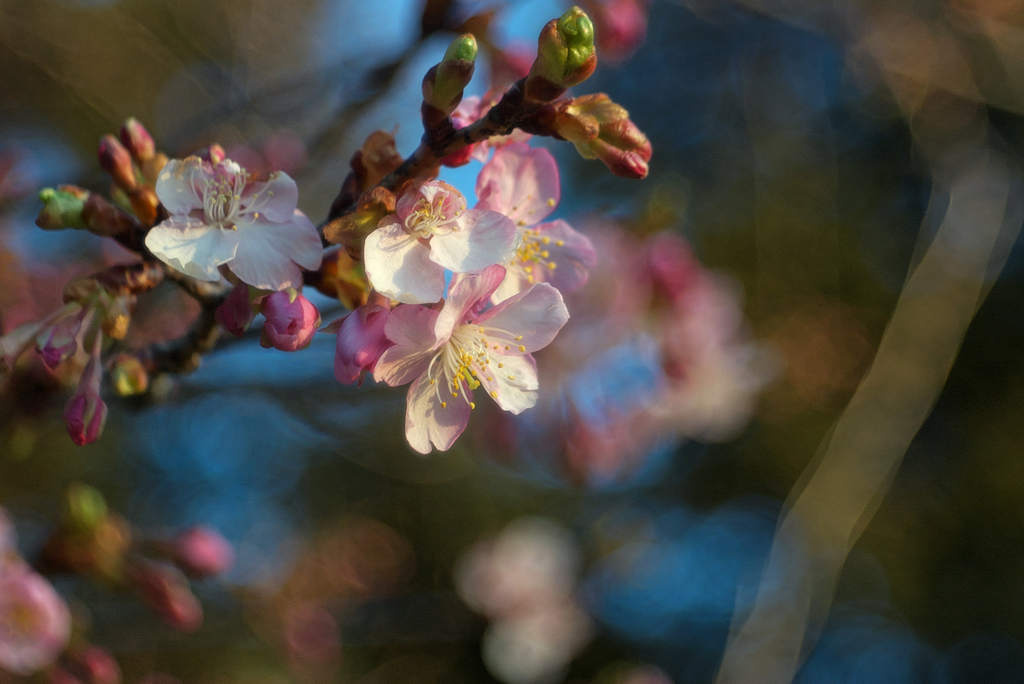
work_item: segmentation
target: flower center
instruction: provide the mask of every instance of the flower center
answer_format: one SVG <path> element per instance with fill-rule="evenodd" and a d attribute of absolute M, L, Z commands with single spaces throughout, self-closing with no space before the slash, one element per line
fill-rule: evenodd
<path fill-rule="evenodd" d="M 487 329 L 468 323 L 457 327 L 448 341 L 437 353 L 428 366 L 427 375 L 429 383 L 435 387 L 435 393 L 442 407 L 447 407 L 446 394 L 450 393 L 453 399 L 463 398 L 473 410 L 476 404 L 471 401 L 469 392 L 480 387 L 482 378 L 489 383 L 495 383 L 494 373 L 503 372 L 504 364 L 495 352 L 516 350 L 525 354 L 526 348 L 519 343 L 523 336 L 516 336 L 507 331 L 494 328 Z M 497 390 L 490 390 L 491 398 L 497 398 Z M 506 372 L 509 380 L 516 380 L 515 376 Z"/>
<path fill-rule="evenodd" d="M 550 260 L 550 254 L 547 248 L 552 242 L 550 237 L 540 235 L 539 231 L 534 229 L 526 229 L 522 231 L 523 237 L 521 244 L 515 251 L 511 265 L 521 269 L 530 283 L 535 282 L 535 267 L 539 266 L 544 269 L 553 270 L 557 267 L 556 262 Z M 555 240 L 554 244 L 559 247 L 564 245 L 564 240 Z"/>
<path fill-rule="evenodd" d="M 203 192 L 204 210 L 208 225 L 229 229 L 233 229 L 247 179 L 246 171 L 240 168 L 239 173 L 230 173 L 217 167 L 213 178 L 207 181 Z"/>
<path fill-rule="evenodd" d="M 439 193 L 431 201 L 422 196 L 418 199 L 414 209 L 406 218 L 404 223 L 406 231 L 418 238 L 428 238 L 433 234 L 450 232 L 458 229 L 455 223 L 464 211 L 460 209 L 449 216 L 450 209 L 446 207 L 445 197 Z"/>
<path fill-rule="evenodd" d="M 38 631 L 38 615 L 27 605 L 20 603 L 14 603 L 0 621 L 0 633 L 17 638 L 24 638 L 29 637 Z"/>

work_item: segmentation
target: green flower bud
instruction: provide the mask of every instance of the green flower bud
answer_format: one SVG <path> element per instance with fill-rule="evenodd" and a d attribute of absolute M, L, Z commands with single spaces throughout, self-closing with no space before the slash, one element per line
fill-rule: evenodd
<path fill-rule="evenodd" d="M 543 29 L 538 40 L 538 55 L 531 69 L 527 82 L 527 96 L 540 101 L 550 101 L 558 97 L 564 89 L 577 85 L 588 78 L 596 67 L 597 59 L 594 44 L 594 29 L 591 20 L 580 8 L 573 6 L 558 19 L 550 21 Z"/>
<path fill-rule="evenodd" d="M 477 41 L 472 34 L 463 34 L 455 39 L 449 46 L 442 61 L 426 74 L 423 84 L 424 102 L 443 112 L 447 115 L 454 111 L 462 98 L 464 88 L 468 85 L 473 75 L 478 49 Z"/>
<path fill-rule="evenodd" d="M 595 55 L 594 36 L 594 27 L 589 17 L 579 8 L 574 6 L 564 13 L 558 22 L 558 30 L 565 41 L 567 49 L 567 55 L 564 70 L 562 85 L 570 87 L 581 82 L 590 76 L 596 64 L 596 59 L 590 60 Z M 588 66 L 588 61 L 594 61 L 593 66 Z"/>
<path fill-rule="evenodd" d="M 57 189 L 45 188 L 39 192 L 38 197 L 44 204 L 36 220 L 38 226 L 46 230 L 57 230 L 67 228 L 85 229 L 86 225 L 82 212 L 89 192 L 73 186 L 61 186 Z"/>

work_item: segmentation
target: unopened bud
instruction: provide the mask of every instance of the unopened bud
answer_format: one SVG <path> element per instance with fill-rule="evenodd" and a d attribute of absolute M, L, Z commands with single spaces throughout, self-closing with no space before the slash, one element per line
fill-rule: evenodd
<path fill-rule="evenodd" d="M 359 307 L 328 328 L 336 328 L 337 336 L 334 369 L 336 379 L 343 384 L 356 384 L 361 385 L 366 374 L 372 373 L 381 354 L 395 344 L 386 338 L 384 329 L 391 312 L 387 307 L 373 304 Z"/>
<path fill-rule="evenodd" d="M 92 443 L 102 434 L 108 410 L 106 405 L 97 393 L 87 392 L 74 396 L 68 404 L 64 413 L 64 418 L 68 434 L 77 445 L 82 446 Z"/>
<path fill-rule="evenodd" d="M 423 82 L 423 98 L 425 103 L 450 115 L 461 101 L 464 89 L 469 83 L 473 75 L 478 49 L 477 41 L 472 34 L 463 34 L 455 39 L 448 48 L 441 62 L 433 69 L 429 71 Z"/>
<path fill-rule="evenodd" d="M 111 380 L 117 394 L 122 397 L 139 395 L 147 392 L 149 381 L 148 374 L 144 366 L 138 358 L 129 354 L 119 354 L 114 361 L 111 370 Z"/>
<path fill-rule="evenodd" d="M 172 553 L 171 560 L 187 575 L 197 579 L 210 577 L 222 574 L 231 568 L 234 562 L 234 551 L 230 543 L 217 531 L 210 527 L 198 526 L 178 534 L 172 542 Z"/>
<path fill-rule="evenodd" d="M 125 121 L 119 132 L 121 142 L 135 160 L 140 164 L 152 158 L 155 153 L 155 144 L 153 138 L 144 126 L 136 118 L 132 117 Z"/>
<path fill-rule="evenodd" d="M 48 188 L 41 190 L 38 196 L 44 205 L 40 211 L 36 220 L 36 225 L 46 230 L 58 230 L 66 228 L 83 229 L 87 227 L 83 215 L 83 211 L 86 199 L 91 195 L 88 191 L 72 186 L 61 186 L 56 189 Z"/>
<path fill-rule="evenodd" d="M 137 183 L 130 153 L 114 135 L 107 134 L 101 138 L 98 150 L 98 158 L 101 168 L 111 176 L 117 186 L 130 193 L 136 188 Z"/>
<path fill-rule="evenodd" d="M 195 155 L 204 161 L 209 162 L 214 165 L 218 164 L 226 158 L 226 154 L 222 146 L 216 143 L 215 143 L 195 153 Z"/>
<path fill-rule="evenodd" d="M 154 188 L 149 186 L 140 186 L 134 192 L 130 193 L 130 203 L 132 210 L 141 222 L 148 226 L 154 224 L 156 220 L 159 201 Z"/>
<path fill-rule="evenodd" d="M 648 163 L 652 155 L 652 148 L 648 139 L 630 119 L 628 111 L 612 101 L 603 92 L 578 98 L 557 105 L 549 125 L 557 135 L 574 143 L 581 156 L 588 159 L 601 159 L 616 176 L 640 179 L 648 174 Z"/>
<path fill-rule="evenodd" d="M 102 236 L 111 236 L 118 235 L 133 229 L 141 229 L 140 223 L 128 213 L 119 207 L 109 202 L 98 193 L 91 193 L 86 200 L 82 212 L 82 217 L 86 228 L 92 233 Z"/>
<path fill-rule="evenodd" d="M 96 488 L 80 483 L 74 483 L 68 487 L 65 497 L 65 509 L 64 516 L 65 522 L 73 531 L 81 533 L 88 533 L 94 531 L 106 520 L 108 513 L 107 505 L 103 496 Z"/>
<path fill-rule="evenodd" d="M 241 337 L 252 323 L 254 316 L 252 300 L 249 285 L 239 282 L 225 300 L 215 311 L 215 319 L 227 332 L 237 337 Z"/>
<path fill-rule="evenodd" d="M 261 338 L 261 346 L 268 348 L 272 347 L 282 351 L 298 351 L 309 345 L 321 323 L 319 312 L 311 302 L 292 288 L 283 291 L 275 292 L 264 299 L 261 312 L 266 319 Z"/>
<path fill-rule="evenodd" d="M 589 149 L 609 168 L 614 175 L 627 178 L 642 179 L 648 174 L 650 161 L 652 154 L 652 147 L 648 139 L 628 118 L 602 127 L 598 138 L 590 143 Z"/>
<path fill-rule="evenodd" d="M 169 566 L 146 560 L 141 560 L 130 564 L 125 573 L 126 580 L 144 602 L 157 612 L 164 621 L 176 629 L 186 632 L 193 632 L 201 626 L 203 618 L 202 608 L 199 602 L 189 588 L 187 580 L 181 572 Z"/>
<path fill-rule="evenodd" d="M 377 186 L 360 196 L 355 212 L 344 215 L 328 223 L 324 229 L 324 237 L 329 242 L 343 245 L 353 259 L 361 260 L 364 242 L 367 235 L 376 230 L 381 219 L 396 211 L 396 197 L 390 190 Z"/>
<path fill-rule="evenodd" d="M 77 304 L 73 304 L 74 309 L 67 315 L 44 327 L 36 337 L 36 348 L 44 362 L 50 369 L 55 369 L 77 351 L 78 347 L 77 338 L 83 322 L 89 310 Z"/>
<path fill-rule="evenodd" d="M 539 36 L 537 57 L 527 78 L 526 89 L 527 97 L 540 101 L 551 101 L 561 94 L 561 90 L 577 85 L 590 77 L 596 67 L 597 60 L 594 44 L 594 31 L 592 22 L 583 10 L 574 6 L 565 12 L 559 19 L 548 22 Z"/>
<path fill-rule="evenodd" d="M 68 659 L 71 672 L 84 684 L 120 684 L 122 680 L 122 675 L 120 667 L 110 652 L 100 646 L 89 645 L 84 648 L 73 650 L 69 653 Z"/>

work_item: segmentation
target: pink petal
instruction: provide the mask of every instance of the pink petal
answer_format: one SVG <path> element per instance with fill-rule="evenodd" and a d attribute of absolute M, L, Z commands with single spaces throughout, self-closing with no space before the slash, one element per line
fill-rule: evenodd
<path fill-rule="evenodd" d="M 445 407 L 437 396 L 445 390 L 438 391 L 436 385 L 431 385 L 424 373 L 410 387 L 407 397 L 406 432 L 407 441 L 414 450 L 422 454 L 430 454 L 432 442 L 441 452 L 449 449 L 468 424 L 471 410 L 467 400 L 472 401 L 472 393 L 467 394 L 466 398 L 446 396 L 444 400 Z"/>
<path fill-rule="evenodd" d="M 297 263 L 311 270 L 318 268 L 322 257 L 322 246 L 315 228 L 306 216 L 296 210 L 288 223 L 274 223 L 260 219 L 248 225 L 240 224 L 237 231 L 231 231 L 239 234 L 239 244 L 235 257 L 228 265 L 232 272 L 248 285 L 267 290 L 281 290 L 289 287 L 298 288 L 302 287 L 302 275 Z"/>
<path fill-rule="evenodd" d="M 518 232 L 513 222 L 500 213 L 473 209 L 466 211 L 456 223 L 457 228 L 444 235 L 435 234 L 430 241 L 430 259 L 443 267 L 456 273 L 462 273 L 479 270 L 494 264 L 500 264 L 509 258 L 518 241 Z"/>
<path fill-rule="evenodd" d="M 411 381 L 425 372 L 438 346 L 434 333 L 438 312 L 419 305 L 401 305 L 392 311 L 385 326 L 385 337 L 396 345 L 384 351 L 378 360 L 374 372 L 374 379 L 392 386 L 398 386 Z"/>
<path fill-rule="evenodd" d="M 516 414 L 534 406 L 537 402 L 539 385 L 535 360 L 530 354 L 519 356 L 501 356 L 501 368 L 497 367 L 498 360 L 489 364 L 477 374 L 481 384 L 503 410 Z"/>
<path fill-rule="evenodd" d="M 440 341 L 447 341 L 456 327 L 467 322 L 467 317 L 479 303 L 486 303 L 505 276 L 505 269 L 500 265 L 492 265 L 479 274 L 468 275 L 453 281 L 448 297 L 437 318 L 433 332 L 436 339 Z"/>
<path fill-rule="evenodd" d="M 154 255 L 178 271 L 201 280 L 216 281 L 221 277 L 217 267 L 232 260 L 239 251 L 239 231 L 208 227 L 201 220 L 177 215 L 173 216 L 151 229 L 146 237 L 145 244 Z"/>
<path fill-rule="evenodd" d="M 501 350 L 497 353 L 512 354 L 531 353 L 548 345 L 567 321 L 569 316 L 560 292 L 549 284 L 539 282 L 529 289 L 506 300 L 481 315 L 476 322 L 479 326 L 483 327 L 487 336 L 497 340 L 507 337 L 499 333 L 503 331 L 519 338 L 507 343 L 511 350 Z"/>
<path fill-rule="evenodd" d="M 557 164 L 549 151 L 543 148 L 530 148 L 526 143 L 512 143 L 498 149 L 491 160 L 482 168 L 477 180 L 476 191 L 478 198 L 477 208 L 494 210 L 506 215 L 518 225 L 531 226 L 541 221 L 551 213 L 560 199 L 560 184 Z"/>
<path fill-rule="evenodd" d="M 258 213 L 260 217 L 276 223 L 290 222 L 298 202 L 298 190 L 295 182 L 286 172 L 278 171 L 272 173 L 267 181 L 259 181 L 251 183 L 244 190 L 245 194 L 242 199 L 239 213 L 244 216 L 250 216 L 254 213 Z"/>
<path fill-rule="evenodd" d="M 386 296 L 404 303 L 432 303 L 440 300 L 443 294 L 445 282 L 443 268 L 430 260 L 430 249 L 405 231 L 393 215 L 383 219 L 378 229 L 367 236 L 364 245 L 364 264 L 367 276 L 374 289 Z"/>
<path fill-rule="evenodd" d="M 534 268 L 533 274 L 536 282 L 548 282 L 565 295 L 584 286 L 588 280 L 589 270 L 597 265 L 597 254 L 589 238 L 575 230 L 563 219 L 535 226 L 539 239 L 548 238 L 549 242 L 544 247 L 549 253 L 548 261 L 557 265 L 554 269 L 540 265 Z"/>
<path fill-rule="evenodd" d="M 212 176 L 198 157 L 189 157 L 183 160 L 171 159 L 159 173 L 155 187 L 157 197 L 171 215 L 186 215 L 196 209 L 200 210 L 204 209 L 203 192 L 206 183 Z"/>

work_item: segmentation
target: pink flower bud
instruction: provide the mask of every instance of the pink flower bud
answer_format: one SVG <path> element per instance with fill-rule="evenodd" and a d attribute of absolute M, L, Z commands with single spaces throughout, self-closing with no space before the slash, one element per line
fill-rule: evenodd
<path fill-rule="evenodd" d="M 172 543 L 172 561 L 190 577 L 203 578 L 219 575 L 230 569 L 234 562 L 234 552 L 230 543 L 217 531 L 211 527 L 199 526 L 185 531 L 176 536 Z"/>
<path fill-rule="evenodd" d="M 76 444 L 81 446 L 94 442 L 102 432 L 107 415 L 107 407 L 99 395 L 102 372 L 100 359 L 102 336 L 97 334 L 94 341 L 92 355 L 83 373 L 76 393 L 65 409 L 64 417 L 68 433 Z"/>
<path fill-rule="evenodd" d="M 127 149 L 113 135 L 107 134 L 101 138 L 98 150 L 98 158 L 101 168 L 108 173 L 119 187 L 127 192 L 134 191 L 137 185 L 131 155 Z"/>
<path fill-rule="evenodd" d="M 64 418 L 68 434 L 77 445 L 82 446 L 95 442 L 102 433 L 108 411 L 107 406 L 97 393 L 88 392 L 75 395 L 68 404 L 64 413 Z"/>
<path fill-rule="evenodd" d="M 54 369 L 75 353 L 78 348 L 77 337 L 88 310 L 79 306 L 77 311 L 43 328 L 36 337 L 36 344 L 37 350 L 44 362 L 50 369 Z"/>
<path fill-rule="evenodd" d="M 248 285 L 239 282 L 234 288 L 223 303 L 215 310 L 215 319 L 226 331 L 235 336 L 241 337 L 251 324 L 254 316 Z"/>
<path fill-rule="evenodd" d="M 343 319 L 337 331 L 337 339 L 334 370 L 336 379 L 343 384 L 361 384 L 367 372 L 372 372 L 382 353 L 394 344 L 385 337 L 385 325 L 390 314 L 387 308 L 377 305 L 365 305 L 359 307 Z"/>
<path fill-rule="evenodd" d="M 103 648 L 95 645 L 89 645 L 82 649 L 72 651 L 68 658 L 71 672 L 84 684 L 120 684 L 122 680 L 122 675 L 120 667 L 110 652 Z"/>
<path fill-rule="evenodd" d="M 155 145 L 153 139 L 145 127 L 133 117 L 126 120 L 122 126 L 119 133 L 121 141 L 137 162 L 142 163 L 152 158 L 155 153 Z"/>
<path fill-rule="evenodd" d="M 262 311 L 266 321 L 261 338 L 261 346 L 268 348 L 272 347 L 282 351 L 296 351 L 308 346 L 321 323 L 319 312 L 309 300 L 293 289 L 274 292 L 263 300 Z"/>
<path fill-rule="evenodd" d="M 195 153 L 199 158 L 214 165 L 220 164 L 226 157 L 226 153 L 221 145 L 215 143 Z"/>
<path fill-rule="evenodd" d="M 201 626 L 203 618 L 202 607 L 189 588 L 187 581 L 181 572 L 169 566 L 145 560 L 132 563 L 125 571 L 126 580 L 144 602 L 159 614 L 167 624 L 183 632 L 193 632 Z"/>

